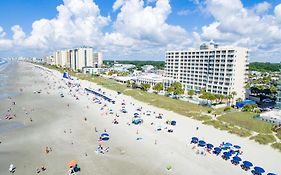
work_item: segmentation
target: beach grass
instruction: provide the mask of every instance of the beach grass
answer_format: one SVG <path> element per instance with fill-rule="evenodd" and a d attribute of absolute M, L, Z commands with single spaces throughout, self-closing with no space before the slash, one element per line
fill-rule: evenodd
<path fill-rule="evenodd" d="M 276 135 L 281 141 L 281 130 L 279 130 L 276 134 Z"/>
<path fill-rule="evenodd" d="M 281 153 L 281 143 L 276 142 L 271 145 L 271 146 L 275 149 L 279 150 Z"/>
<path fill-rule="evenodd" d="M 207 120 L 209 121 L 204 121 L 203 124 L 205 124 L 210 125 L 216 128 L 221 130 L 225 130 L 228 131 L 231 127 L 231 126 L 218 120 Z"/>
<path fill-rule="evenodd" d="M 196 120 L 203 121 L 207 121 L 212 119 L 212 117 L 206 115 L 202 115 L 197 113 L 193 114 L 192 113 L 192 118 Z"/>
<path fill-rule="evenodd" d="M 132 89 L 125 91 L 123 94 L 131 96 L 136 99 L 140 101 L 148 103 L 157 107 L 163 108 L 180 114 L 191 117 L 189 114 L 190 114 L 193 112 L 207 112 L 208 108 L 208 107 L 201 106 L 187 102 L 182 101 L 168 97 L 155 94 L 146 92 L 139 89 Z"/>
<path fill-rule="evenodd" d="M 218 117 L 218 121 L 219 120 L 235 125 L 248 130 L 254 131 L 259 133 L 268 134 L 272 133 L 271 127 L 272 129 L 272 124 L 268 123 L 255 119 L 255 114 L 250 112 L 230 112 Z"/>
<path fill-rule="evenodd" d="M 248 131 L 250 130 L 234 127 L 233 127 L 229 130 L 228 131 L 229 133 L 239 135 L 237 136 L 244 137 L 250 137 L 252 135 L 251 131 Z"/>
<path fill-rule="evenodd" d="M 272 143 L 276 141 L 275 137 L 271 134 L 257 134 L 257 135 L 250 138 L 251 140 L 255 140 L 257 142 L 261 144 L 267 144 Z"/>

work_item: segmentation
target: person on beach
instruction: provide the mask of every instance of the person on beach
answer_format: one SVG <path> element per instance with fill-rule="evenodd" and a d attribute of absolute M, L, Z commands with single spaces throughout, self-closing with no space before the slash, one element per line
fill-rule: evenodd
<path fill-rule="evenodd" d="M 15 172 L 16 166 L 15 168 L 13 164 L 10 164 L 9 169 L 10 174 L 11 173 L 15 173 Z"/>
<path fill-rule="evenodd" d="M 48 145 L 45 149 L 46 154 L 50 153 L 49 152 L 49 150 Z"/>
<path fill-rule="evenodd" d="M 39 168 L 36 168 L 36 172 L 37 174 L 41 172 Z"/>

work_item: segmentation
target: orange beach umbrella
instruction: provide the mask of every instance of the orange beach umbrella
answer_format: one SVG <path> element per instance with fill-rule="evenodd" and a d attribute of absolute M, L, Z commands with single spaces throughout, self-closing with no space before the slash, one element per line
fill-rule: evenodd
<path fill-rule="evenodd" d="M 78 161 L 76 160 L 70 160 L 72 161 L 68 162 L 68 166 L 71 167 L 73 167 L 78 164 Z"/>

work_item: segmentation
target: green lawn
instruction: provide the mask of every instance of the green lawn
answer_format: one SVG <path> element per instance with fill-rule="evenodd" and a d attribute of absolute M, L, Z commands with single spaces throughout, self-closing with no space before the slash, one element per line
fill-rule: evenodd
<path fill-rule="evenodd" d="M 254 113 L 246 112 L 231 112 L 225 114 L 220 117 L 218 117 L 218 120 L 220 120 L 246 129 L 260 133 L 272 133 L 271 129 L 272 127 L 273 126 L 269 123 L 264 122 L 256 119 L 254 119 L 255 114 Z"/>

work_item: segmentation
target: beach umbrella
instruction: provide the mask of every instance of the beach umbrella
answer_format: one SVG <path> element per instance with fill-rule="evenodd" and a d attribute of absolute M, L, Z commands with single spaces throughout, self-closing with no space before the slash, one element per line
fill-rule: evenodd
<path fill-rule="evenodd" d="M 240 157 L 236 156 L 234 158 L 233 156 L 233 161 L 236 162 L 240 162 L 242 159 Z"/>
<path fill-rule="evenodd" d="M 196 137 L 192 137 L 192 140 L 195 140 L 193 141 L 197 140 L 198 142 L 198 138 Z"/>
<path fill-rule="evenodd" d="M 215 147 L 214 150 L 216 153 L 220 153 L 221 152 L 221 148 L 217 147 Z"/>
<path fill-rule="evenodd" d="M 109 134 L 107 133 L 102 133 L 101 136 L 102 137 L 106 136 L 109 137 Z"/>
<path fill-rule="evenodd" d="M 213 145 L 209 143 L 208 145 L 207 143 L 207 148 L 212 149 L 214 146 Z"/>
<path fill-rule="evenodd" d="M 248 161 L 243 161 L 243 165 L 246 167 L 250 167 L 254 165 L 250 162 Z"/>
<path fill-rule="evenodd" d="M 204 146 L 206 145 L 206 142 L 202 140 L 199 141 L 199 146 L 203 147 Z"/>
<path fill-rule="evenodd" d="M 194 143 L 197 143 L 199 139 L 196 137 L 192 137 L 192 141 L 190 142 Z"/>
<path fill-rule="evenodd" d="M 266 175 L 278 175 L 274 173 L 273 173 L 269 173 Z"/>
<path fill-rule="evenodd" d="M 227 147 L 231 147 L 232 145 L 233 144 L 226 142 L 228 143 L 226 143 L 222 146 Z"/>
<path fill-rule="evenodd" d="M 259 174 L 261 174 L 265 172 L 265 170 L 263 168 L 259 167 L 254 167 L 254 171 Z"/>
<path fill-rule="evenodd" d="M 67 163 L 69 167 L 73 167 L 78 164 L 78 161 L 76 160 L 72 160 Z"/>
<path fill-rule="evenodd" d="M 226 158 L 230 158 L 231 154 L 230 152 L 224 152 L 223 154 Z"/>
<path fill-rule="evenodd" d="M 102 141 L 106 141 L 109 140 L 109 134 L 105 133 L 102 133 L 100 137 L 100 138 Z"/>
<path fill-rule="evenodd" d="M 238 149 L 242 148 L 238 145 L 234 145 L 233 147 L 237 149 Z"/>

